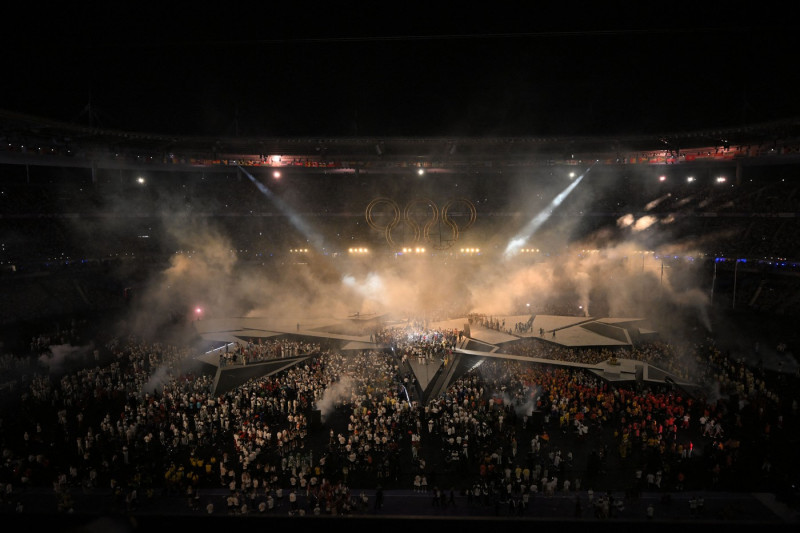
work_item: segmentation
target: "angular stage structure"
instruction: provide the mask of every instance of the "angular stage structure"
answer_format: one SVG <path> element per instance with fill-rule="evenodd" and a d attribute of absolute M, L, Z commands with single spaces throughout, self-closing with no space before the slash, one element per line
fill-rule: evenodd
<path fill-rule="evenodd" d="M 408 363 L 415 376 L 421 397 L 424 402 L 446 390 L 453 381 L 489 359 L 508 359 L 563 367 L 582 368 L 611 383 L 628 382 L 667 384 L 690 390 L 696 386 L 673 374 L 642 361 L 613 357 L 596 365 L 511 354 L 511 347 L 518 342 L 532 342 L 578 350 L 606 348 L 613 352 L 657 338 L 657 333 L 645 327 L 645 320 L 640 318 L 601 318 L 549 315 L 509 315 L 478 322 L 473 316 L 428 323 L 429 329 L 462 331 L 461 339 L 448 361 L 410 358 Z M 211 349 L 197 357 L 199 361 L 216 367 L 214 386 L 215 394 L 225 393 L 254 378 L 275 373 L 300 363 L 319 354 L 314 352 L 289 354 L 247 362 L 239 361 L 231 364 L 224 356 L 238 344 L 268 340 L 297 341 L 347 351 L 385 350 L 391 347 L 376 342 L 374 333 L 386 327 L 403 327 L 411 322 L 386 316 L 353 315 L 348 317 L 324 319 L 301 317 L 288 318 L 248 317 L 211 318 L 193 322 L 196 332 Z M 515 331 L 514 324 L 524 324 L 523 332 Z"/>

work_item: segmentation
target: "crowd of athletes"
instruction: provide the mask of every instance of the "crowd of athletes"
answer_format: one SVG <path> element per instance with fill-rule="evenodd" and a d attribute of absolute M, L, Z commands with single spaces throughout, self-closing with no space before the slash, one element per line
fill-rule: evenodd
<path fill-rule="evenodd" d="M 455 380 L 445 392 L 424 404 L 409 364 L 409 358 L 439 359 L 449 365 L 460 332 L 425 330 L 418 323 L 375 333 L 387 349 L 342 352 L 323 345 L 299 344 L 295 349 L 310 356 L 297 365 L 218 395 L 212 393 L 213 374 L 199 372 L 191 348 L 146 341 L 133 335 L 103 339 L 69 368 L 56 369 L 41 363 L 51 344 L 46 334 L 32 339 L 30 354 L 6 354 L 1 358 L 4 376 L 18 376 L 3 383 L 1 503 L 5 508 L 25 512 L 20 496 L 31 489 L 52 489 L 57 512 L 75 512 L 75 491 L 109 495 L 104 504 L 109 511 L 135 511 L 154 505 L 156 499 L 182 497 L 191 511 L 201 513 L 353 514 L 380 506 L 364 497 L 363 488 L 403 488 L 430 493 L 433 504 L 445 506 L 455 498 L 469 506 L 501 506 L 509 512 L 524 514 L 536 498 L 563 492 L 622 490 L 632 498 L 643 491 L 781 489 L 796 473 L 796 460 L 784 449 L 797 439 L 797 375 L 773 375 L 720 351 L 711 339 L 681 347 L 659 342 L 637 348 L 625 356 L 683 368 L 706 392 L 692 395 L 674 387 L 608 383 L 583 371 L 521 361 L 489 360 Z M 550 347 L 545 350 L 554 359 L 594 361 L 606 353 Z M 225 505 L 201 498 L 209 487 L 226 491 Z M 524 345 L 519 353 L 543 352 Z"/>

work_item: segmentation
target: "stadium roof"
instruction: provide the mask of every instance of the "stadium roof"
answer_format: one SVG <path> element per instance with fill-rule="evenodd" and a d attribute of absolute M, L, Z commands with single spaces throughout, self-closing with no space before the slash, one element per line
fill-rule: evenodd
<path fill-rule="evenodd" d="M 181 136 L 155 133 L 122 131 L 61 122 L 0 109 L 0 163 L 32 165 L 114 167 L 168 165 L 173 169 L 182 164 L 191 167 L 208 167 L 236 165 L 261 166 L 302 166 L 308 169 L 380 169 L 384 171 L 412 166 L 429 169 L 469 169 L 504 166 L 574 164 L 580 161 L 598 161 L 610 163 L 644 162 L 665 164 L 698 161 L 706 162 L 735 159 L 745 162 L 784 160 L 800 156 L 800 118 L 733 128 L 645 135 L 573 137 L 224 137 Z"/>

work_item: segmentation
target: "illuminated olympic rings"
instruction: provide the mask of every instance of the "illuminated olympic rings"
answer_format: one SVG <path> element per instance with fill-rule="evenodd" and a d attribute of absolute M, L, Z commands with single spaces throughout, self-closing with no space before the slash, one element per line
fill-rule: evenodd
<path fill-rule="evenodd" d="M 371 201 L 366 208 L 366 220 L 370 227 L 384 233 L 385 238 L 390 245 L 396 246 L 392 233 L 395 228 L 403 221 L 411 231 L 413 242 L 426 242 L 436 249 L 445 249 L 450 247 L 458 240 L 460 232 L 467 230 L 475 221 L 477 216 L 476 209 L 473 203 L 466 199 L 460 198 L 448 201 L 440 210 L 434 202 L 427 198 L 419 198 L 409 201 L 401 211 L 400 207 L 394 200 L 384 197 L 380 197 Z M 468 220 L 463 228 L 450 218 L 449 213 L 452 207 L 457 204 L 463 204 L 468 210 Z M 391 212 L 392 219 L 384 225 L 376 223 L 372 213 L 375 207 L 382 204 L 387 205 Z M 450 239 L 440 239 L 439 242 L 434 242 L 430 233 L 438 221 L 449 228 Z M 418 206 L 422 206 L 429 214 L 422 225 L 415 219 L 417 214 L 413 209 Z"/>

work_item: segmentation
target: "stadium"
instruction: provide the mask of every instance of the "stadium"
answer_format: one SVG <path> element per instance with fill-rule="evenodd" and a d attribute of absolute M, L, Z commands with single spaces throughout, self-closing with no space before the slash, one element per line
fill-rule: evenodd
<path fill-rule="evenodd" d="M 425 524 L 484 529 L 499 524 L 676 527 L 709 523 L 730 528 L 795 527 L 797 520 L 797 314 L 800 303 L 800 119 L 792 117 L 653 133 L 363 135 L 191 134 L 107 127 L 90 120 L 62 120 L 24 111 L 1 110 L 0 120 L 0 282 L 3 286 L 2 329 L 2 518 L 11 524 L 57 523 L 62 529 L 170 527 L 220 524 L 287 525 L 404 528 Z"/>

